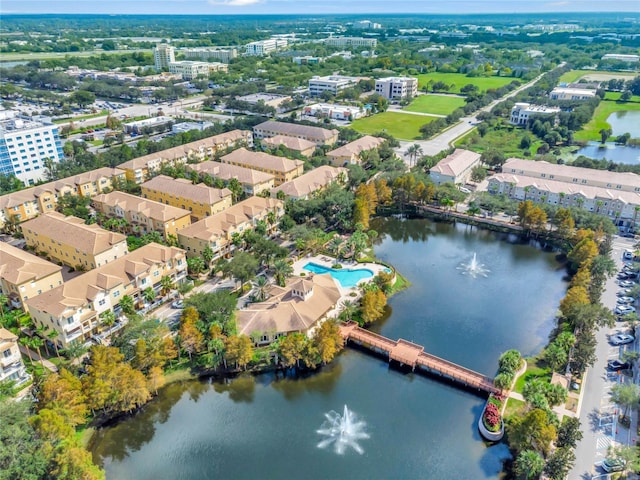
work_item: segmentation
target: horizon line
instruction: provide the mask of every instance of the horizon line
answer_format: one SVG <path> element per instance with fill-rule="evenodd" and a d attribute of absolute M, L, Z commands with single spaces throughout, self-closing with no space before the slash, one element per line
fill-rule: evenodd
<path fill-rule="evenodd" d="M 514 15 L 523 15 L 556 14 L 560 15 L 571 14 L 632 14 L 640 16 L 640 12 L 631 10 L 611 11 L 580 10 L 564 11 L 550 11 L 507 11 L 483 13 L 479 12 L 460 13 L 456 12 L 436 12 L 406 11 L 390 13 L 391 12 L 341 12 L 331 13 L 325 12 L 309 13 L 299 12 L 277 13 L 264 13 L 260 12 L 248 13 L 239 11 L 235 13 L 230 12 L 226 13 L 201 13 L 197 12 L 191 13 L 118 13 L 96 12 L 78 12 L 74 13 L 62 12 L 24 12 L 18 11 L 2 12 L 2 15 L 67 15 L 72 16 L 83 15 L 116 16 L 147 16 L 151 17 L 168 16 L 235 16 L 242 15 L 249 16 L 253 15 L 258 16 L 283 16 L 287 15 L 318 16 L 334 16 L 373 15 L 391 17 L 395 15 L 442 15 L 465 16 Z"/>

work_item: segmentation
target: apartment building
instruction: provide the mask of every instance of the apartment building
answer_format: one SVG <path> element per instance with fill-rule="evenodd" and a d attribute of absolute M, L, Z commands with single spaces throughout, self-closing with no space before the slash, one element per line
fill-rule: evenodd
<path fill-rule="evenodd" d="M 169 66 L 169 64 L 175 62 L 175 48 L 168 44 L 157 44 L 155 48 L 153 49 L 154 63 L 156 69 L 159 70 L 167 69 Z"/>
<path fill-rule="evenodd" d="M 238 57 L 238 50 L 232 47 L 226 48 L 215 48 L 198 47 L 194 48 L 188 48 L 180 49 L 187 59 L 212 60 L 216 60 L 223 63 L 227 63 Z"/>
<path fill-rule="evenodd" d="M 227 132 L 147 155 L 133 159 L 118 166 L 118 168 L 124 171 L 127 179 L 136 183 L 141 184 L 152 175 L 158 172 L 163 165 L 186 164 L 188 160 L 199 161 L 215 156 L 230 149 L 242 146 L 253 146 L 253 136 L 251 132 L 246 130 L 233 130 Z"/>
<path fill-rule="evenodd" d="M 304 168 L 304 162 L 276 156 L 261 152 L 255 152 L 249 151 L 244 148 L 240 148 L 220 158 L 221 162 L 267 173 L 274 176 L 274 185 L 276 186 L 302 175 Z"/>
<path fill-rule="evenodd" d="M 350 88 L 358 84 L 362 77 L 355 77 L 336 75 L 330 75 L 328 76 L 314 76 L 308 81 L 309 93 L 312 96 L 319 96 L 326 92 L 327 92 L 334 96 L 346 89 Z"/>
<path fill-rule="evenodd" d="M 208 175 L 214 179 L 219 179 L 225 182 L 229 182 L 233 179 L 237 180 L 242 186 L 244 192 L 248 195 L 257 195 L 265 191 L 270 191 L 274 186 L 275 177 L 271 174 L 253 169 L 230 164 L 212 161 L 205 161 L 198 164 L 187 165 L 188 170 L 198 172 L 201 176 Z"/>
<path fill-rule="evenodd" d="M 18 344 L 18 336 L 4 328 L 0 328 L 0 383 L 5 382 L 15 382 L 13 386 L 19 386 L 31 379 L 23 363 Z"/>
<path fill-rule="evenodd" d="M 54 211 L 60 198 L 65 195 L 90 197 L 107 189 L 112 189 L 115 183 L 125 181 L 125 172 L 117 168 L 104 167 L 78 175 L 0 196 L 0 227 L 8 221 L 21 222 L 33 218 L 42 213 Z"/>
<path fill-rule="evenodd" d="M 470 176 L 474 167 L 480 165 L 481 161 L 481 155 L 474 152 L 462 149 L 456 149 L 454 152 L 438 162 L 435 166 L 430 169 L 430 178 L 436 185 L 440 185 L 444 183 L 452 183 L 457 185 L 466 183 Z"/>
<path fill-rule="evenodd" d="M 335 183 L 345 184 L 348 179 L 348 171 L 346 168 L 323 165 L 316 168 L 290 181 L 286 182 L 271 190 L 271 196 L 276 198 L 279 192 L 282 192 L 286 198 L 297 200 L 309 199 L 315 194 L 325 189 Z"/>
<path fill-rule="evenodd" d="M 218 72 L 228 72 L 228 66 L 226 63 L 216 62 L 205 62 L 184 60 L 184 61 L 170 62 L 168 68 L 170 73 L 179 75 L 186 80 L 190 80 L 200 78 L 208 78 L 211 73 Z"/>
<path fill-rule="evenodd" d="M 10 303 L 13 308 L 20 308 L 28 312 L 25 301 L 47 291 L 63 284 L 63 278 L 61 272 L 63 268 L 37 256 L 4 242 L 0 242 L 0 291 L 8 297 Z"/>
<path fill-rule="evenodd" d="M 577 88 L 555 87 L 550 93 L 549 96 L 551 100 L 585 100 L 590 99 L 595 97 L 597 92 L 593 89 Z"/>
<path fill-rule="evenodd" d="M 177 232 L 191 224 L 191 211 L 164 204 L 119 191 L 115 191 L 105 194 L 101 194 L 92 198 L 92 205 L 96 211 L 109 218 L 117 218 L 124 219 L 129 223 L 126 229 L 127 233 L 142 235 L 154 231 L 160 233 L 166 241 L 170 237 L 177 237 Z"/>
<path fill-rule="evenodd" d="M 245 45 L 245 55 L 254 56 L 264 56 L 279 49 L 286 48 L 289 42 L 285 39 L 277 38 L 272 38 L 270 39 L 257 41 L 249 43 Z"/>
<path fill-rule="evenodd" d="M 82 219 L 71 216 L 66 217 L 62 214 L 57 212 L 48 212 L 22 224 L 21 228 L 27 246 L 45 255 L 54 261 L 63 263 L 73 268 L 92 269 L 104 265 L 129 253 L 125 235 L 106 230 L 95 224 L 86 225 Z"/>
<path fill-rule="evenodd" d="M 375 85 L 375 92 L 380 95 L 390 100 L 395 100 L 415 97 L 417 95 L 418 87 L 418 82 L 417 78 L 407 77 L 387 77 L 385 78 L 377 79 Z"/>
<path fill-rule="evenodd" d="M 0 112 L 0 175 L 14 175 L 26 185 L 32 185 L 45 177 L 45 159 L 57 163 L 65 157 L 62 148 L 57 126 L 49 121 L 36 121 L 30 118 L 21 116 L 16 111 L 4 110 Z"/>
<path fill-rule="evenodd" d="M 209 187 L 202 183 L 195 185 L 187 179 L 176 179 L 163 175 L 159 175 L 141 185 L 142 197 L 168 205 L 190 211 L 192 216 L 197 220 L 213 215 L 230 207 L 232 203 L 232 193 L 228 188 L 218 189 Z"/>
<path fill-rule="evenodd" d="M 262 146 L 266 148 L 276 149 L 281 145 L 290 150 L 295 151 L 308 158 L 312 157 L 316 150 L 316 144 L 313 142 L 299 138 L 290 137 L 282 135 L 277 135 L 273 137 L 262 139 L 261 142 Z"/>
<path fill-rule="evenodd" d="M 518 102 L 512 108 L 510 118 L 510 122 L 511 124 L 523 126 L 527 124 L 530 118 L 534 116 L 553 116 L 559 113 L 560 109 L 556 107 L 552 107 L 536 105 L 532 105 L 528 103 Z"/>
<path fill-rule="evenodd" d="M 327 156 L 333 165 L 342 167 L 348 164 L 360 164 L 362 161 L 361 155 L 363 152 L 367 152 L 379 147 L 385 140 L 384 138 L 380 138 L 366 135 L 343 146 L 328 152 Z"/>
<path fill-rule="evenodd" d="M 255 138 L 260 139 L 268 138 L 280 135 L 307 140 L 312 142 L 319 146 L 324 145 L 332 145 L 337 142 L 339 131 L 335 129 L 330 130 L 319 127 L 301 125 L 292 123 L 273 121 L 266 121 L 252 128 Z"/>
<path fill-rule="evenodd" d="M 36 326 L 41 326 L 56 330 L 60 334 L 56 339 L 59 348 L 64 348 L 74 341 L 85 342 L 103 326 L 102 314 L 108 311 L 121 312 L 120 301 L 125 295 L 134 299 L 134 305 L 140 306 L 142 299 L 142 292 L 150 286 L 159 294 L 161 287 L 160 283 L 163 277 L 170 277 L 175 285 L 183 284 L 187 274 L 187 267 L 185 255 L 182 249 L 150 243 L 114 261 L 83 274 L 68 281 L 61 286 L 28 300 L 29 311 Z"/>
<path fill-rule="evenodd" d="M 324 40 L 325 45 L 333 47 L 337 47 L 341 48 L 348 47 L 360 47 L 375 48 L 377 45 L 377 39 L 373 38 L 355 37 L 348 37 L 338 36 L 336 37 L 330 37 Z"/>
<path fill-rule="evenodd" d="M 199 257 L 208 246 L 214 253 L 214 260 L 229 254 L 233 249 L 233 236 L 254 228 L 259 221 L 265 221 L 269 235 L 276 230 L 278 221 L 284 214 L 284 202 L 276 199 L 254 196 L 236 204 L 225 211 L 204 219 L 178 232 L 179 245 L 185 249 L 187 257 Z"/>

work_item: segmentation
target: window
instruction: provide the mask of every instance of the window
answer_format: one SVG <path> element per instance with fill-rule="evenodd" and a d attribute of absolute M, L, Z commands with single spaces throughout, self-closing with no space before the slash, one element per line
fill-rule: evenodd
<path fill-rule="evenodd" d="M 113 297 L 116 298 L 120 296 L 120 291 L 118 290 L 113 292 Z"/>
<path fill-rule="evenodd" d="M 99 305 L 100 306 L 104 306 L 106 304 L 106 300 L 105 299 L 101 299 L 101 301 L 100 299 L 98 303 Z"/>

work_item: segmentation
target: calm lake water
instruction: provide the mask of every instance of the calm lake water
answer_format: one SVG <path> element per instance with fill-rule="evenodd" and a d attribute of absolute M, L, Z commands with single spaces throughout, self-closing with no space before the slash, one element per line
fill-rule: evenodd
<path fill-rule="evenodd" d="M 481 440 L 476 425 L 485 400 L 480 396 L 431 378 L 390 369 L 384 361 L 348 347 L 332 365 L 304 378 L 275 379 L 272 374 L 243 377 L 222 383 L 194 381 L 170 385 L 137 416 L 96 433 L 93 450 L 94 460 L 106 468 L 108 479 L 275 479 L 294 478 L 317 479 L 442 479 L 447 478 L 474 479 L 497 478 L 509 453 L 504 444 L 488 445 Z M 495 374 L 499 354 L 510 348 L 520 349 L 526 356 L 540 351 L 553 327 L 553 317 L 566 288 L 565 271 L 552 254 L 520 243 L 514 238 L 472 228 L 417 220 L 383 219 L 372 225 L 380 234 L 376 255 L 390 262 L 412 282 L 412 287 L 390 299 L 390 315 L 375 328 L 391 338 L 401 337 L 424 345 L 426 350 L 491 376 Z M 371 437 L 360 441 L 364 454 L 349 450 L 342 455 L 316 446 L 323 438 L 316 432 L 325 420 L 324 413 L 334 410 L 341 412 L 345 404 L 367 423 L 365 430 Z M 470 278 L 456 268 L 470 260 L 474 251 L 489 272 L 487 277 Z"/>
<path fill-rule="evenodd" d="M 605 159 L 616 163 L 631 164 L 640 164 L 640 148 L 636 147 L 617 145 L 611 141 L 603 145 L 598 142 L 592 141 L 586 146 L 578 150 L 575 157 L 582 155 L 597 160 Z M 632 138 L 640 138 L 640 111 L 621 111 L 612 113 L 607 119 L 607 123 L 611 125 L 613 136 L 617 136 L 629 133 Z"/>
<path fill-rule="evenodd" d="M 640 137 L 640 111 L 621 111 L 612 113 L 607 119 L 607 123 L 611 125 L 613 135 L 621 135 L 625 133 L 630 133 L 631 137 L 636 138 Z"/>

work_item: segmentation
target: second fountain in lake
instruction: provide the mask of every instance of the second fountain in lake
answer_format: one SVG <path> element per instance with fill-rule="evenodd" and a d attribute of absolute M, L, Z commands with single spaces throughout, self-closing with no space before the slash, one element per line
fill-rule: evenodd
<path fill-rule="evenodd" d="M 487 277 L 487 275 L 490 271 L 489 269 L 485 268 L 484 264 L 479 263 L 476 256 L 476 254 L 474 251 L 471 261 L 467 263 L 463 263 L 457 268 L 462 271 L 463 275 L 468 275 L 474 278 L 480 276 Z"/>
<path fill-rule="evenodd" d="M 335 453 L 342 455 L 350 447 L 361 455 L 365 452 L 358 442 L 364 439 L 368 439 L 369 435 L 365 431 L 366 423 L 358 418 L 356 414 L 349 410 L 345 404 L 342 416 L 333 410 L 325 414 L 326 420 L 316 432 L 325 437 L 322 441 L 318 443 L 318 448 L 326 448 L 332 446 Z"/>

